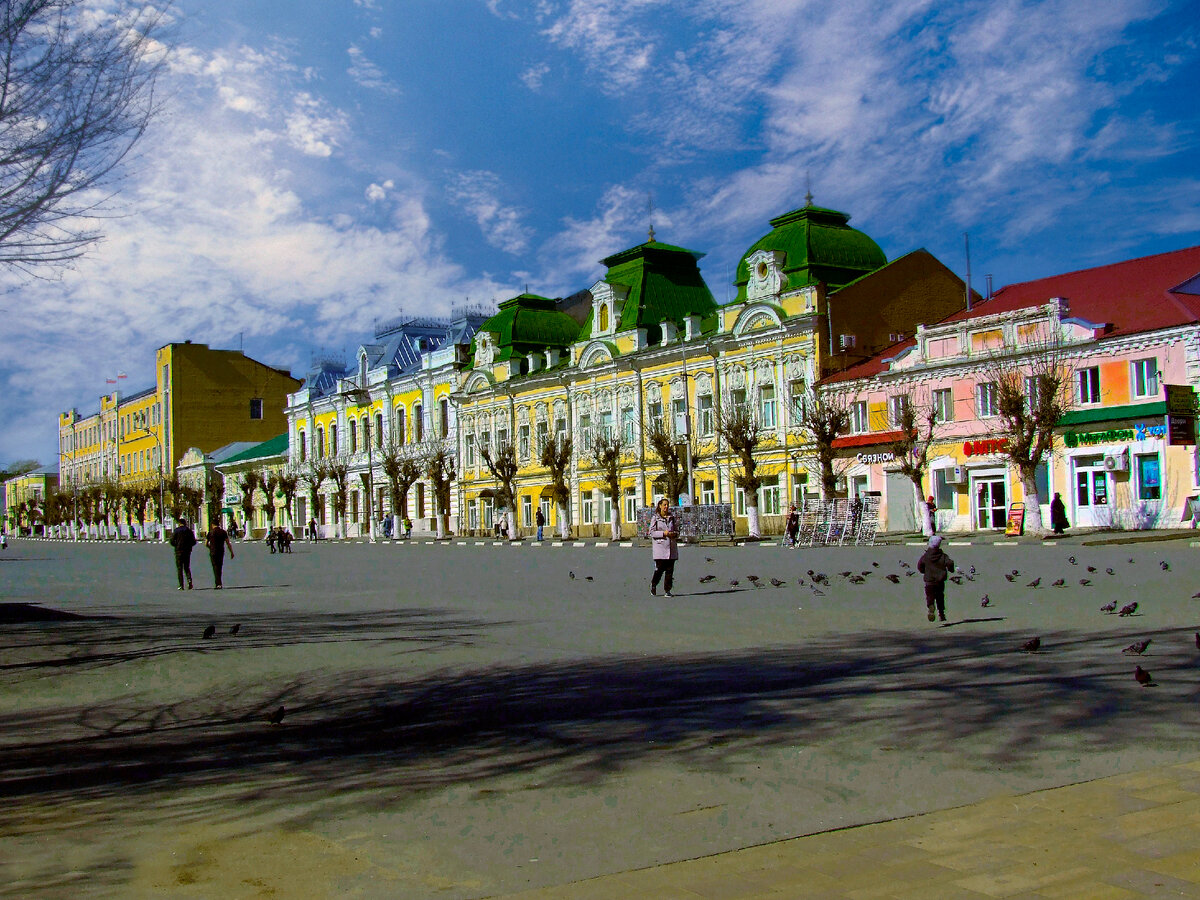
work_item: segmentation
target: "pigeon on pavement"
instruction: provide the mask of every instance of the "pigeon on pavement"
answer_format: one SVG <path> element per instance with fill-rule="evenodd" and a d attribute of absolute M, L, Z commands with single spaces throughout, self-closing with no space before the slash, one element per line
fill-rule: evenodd
<path fill-rule="evenodd" d="M 715 580 L 716 576 L 711 574 L 699 578 L 699 582 L 703 584 L 708 583 Z"/>
<path fill-rule="evenodd" d="M 1041 582 L 1041 576 L 1035 579 L 1026 586 L 1032 588 L 1038 588 Z"/>
<path fill-rule="evenodd" d="M 1133 615 L 1138 610 L 1138 602 L 1135 601 L 1122 607 L 1118 613 L 1118 616 L 1125 617 Z"/>
<path fill-rule="evenodd" d="M 1035 652 L 1039 650 L 1040 646 L 1040 637 L 1034 637 L 1023 644 L 1021 650 L 1025 652 Z"/>
<path fill-rule="evenodd" d="M 210 639 L 214 637 L 216 632 L 216 626 L 211 624 L 207 627 L 206 627 L 203 633 L 203 639 Z"/>
<path fill-rule="evenodd" d="M 1134 677 L 1139 684 L 1143 686 L 1149 686 L 1152 682 L 1152 677 L 1149 672 L 1138 665 L 1139 666 L 1135 666 Z"/>
<path fill-rule="evenodd" d="M 285 707 L 281 705 L 277 710 L 267 716 L 266 719 L 271 725 L 280 725 L 286 713 Z"/>
<path fill-rule="evenodd" d="M 982 599 L 980 605 L 985 608 L 989 606 L 991 601 L 989 596 L 985 594 Z"/>
<path fill-rule="evenodd" d="M 1143 639 L 1145 640 L 1136 641 L 1124 649 L 1122 652 L 1128 654 L 1136 654 L 1140 655 L 1144 653 L 1147 648 L 1152 641 L 1152 639 Z"/>
<path fill-rule="evenodd" d="M 240 632 L 241 624 L 239 623 L 231 627 L 229 631 L 229 635 L 236 635 Z"/>
<path fill-rule="evenodd" d="M 1065 579 L 1061 578 L 1052 583 L 1052 586 L 1057 587 L 1061 587 L 1065 586 Z"/>
<path fill-rule="evenodd" d="M 1107 613 L 1114 613 L 1117 608 L 1117 601 L 1113 601 L 1101 607 L 1100 611 Z"/>

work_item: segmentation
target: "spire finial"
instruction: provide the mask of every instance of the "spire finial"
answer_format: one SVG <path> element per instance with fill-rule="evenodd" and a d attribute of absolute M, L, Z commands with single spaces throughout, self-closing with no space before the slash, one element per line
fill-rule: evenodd
<path fill-rule="evenodd" d="M 805 203 L 806 207 L 811 207 L 813 204 L 813 196 L 811 190 L 811 180 L 810 173 L 806 170 L 806 188 Z"/>
<path fill-rule="evenodd" d="M 653 227 L 653 200 L 652 193 L 648 192 L 647 212 L 648 216 L 648 232 L 649 242 L 653 243 L 655 240 L 655 231 Z"/>

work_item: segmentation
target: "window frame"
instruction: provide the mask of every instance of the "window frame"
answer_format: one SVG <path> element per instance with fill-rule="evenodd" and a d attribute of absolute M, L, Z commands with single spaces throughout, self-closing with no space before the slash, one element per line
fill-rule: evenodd
<path fill-rule="evenodd" d="M 1100 380 L 1100 369 L 1098 365 L 1081 368 L 1077 370 L 1076 387 L 1076 400 L 1079 405 L 1096 405 L 1101 403 Z"/>
<path fill-rule="evenodd" d="M 855 435 L 869 433 L 870 429 L 870 419 L 867 401 L 863 400 L 851 402 L 849 409 L 850 414 L 849 433 Z"/>
<path fill-rule="evenodd" d="M 994 382 L 978 382 L 975 386 L 976 412 L 978 419 L 993 418 L 999 417 L 999 386 Z"/>
<path fill-rule="evenodd" d="M 1150 357 L 1130 361 L 1130 396 L 1135 399 L 1145 399 L 1155 397 L 1159 394 L 1160 390 L 1158 362 L 1156 357 Z M 1144 382 L 1139 390 L 1139 380 Z"/>

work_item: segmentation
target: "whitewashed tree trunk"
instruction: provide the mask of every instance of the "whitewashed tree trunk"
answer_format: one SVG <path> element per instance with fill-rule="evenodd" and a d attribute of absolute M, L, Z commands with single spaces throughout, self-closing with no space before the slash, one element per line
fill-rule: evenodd
<path fill-rule="evenodd" d="M 759 520 L 759 510 L 757 505 L 747 505 L 747 520 L 748 536 L 752 538 L 759 538 L 761 535 Z"/>
<path fill-rule="evenodd" d="M 561 539 L 566 540 L 570 535 L 570 526 L 566 504 L 560 503 L 557 506 L 559 530 Z"/>
<path fill-rule="evenodd" d="M 1021 479 L 1025 501 L 1025 510 L 1024 527 L 1026 532 L 1032 534 L 1040 536 L 1046 534 L 1046 528 L 1042 518 L 1041 503 L 1036 484 L 1036 479 L 1033 472 L 1027 473 L 1021 472 Z"/>
<path fill-rule="evenodd" d="M 613 513 L 611 523 L 611 541 L 617 541 L 620 539 L 621 523 L 614 504 Z"/>
<path fill-rule="evenodd" d="M 936 525 L 933 512 L 928 504 L 927 499 L 922 489 L 915 483 L 913 483 L 914 496 L 921 519 L 923 536 L 927 538 L 932 537 L 936 529 Z"/>

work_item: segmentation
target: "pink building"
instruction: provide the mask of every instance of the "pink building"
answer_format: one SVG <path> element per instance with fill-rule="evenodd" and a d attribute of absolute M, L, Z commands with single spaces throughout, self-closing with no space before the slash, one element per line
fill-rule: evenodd
<path fill-rule="evenodd" d="M 883 527 L 891 531 L 920 530 L 915 486 L 900 474 L 889 450 L 899 405 L 906 400 L 936 408 L 939 418 L 922 493 L 936 498 L 938 530 L 967 531 L 1004 528 L 1011 503 L 1026 501 L 1018 474 L 1005 457 L 994 380 L 997 364 L 1029 372 L 1038 358 L 1057 351 L 1071 369 L 1070 403 L 1036 477 L 1038 498 L 1047 524 L 1049 498 L 1060 492 L 1072 527 L 1148 528 L 1177 526 L 1189 511 L 1188 498 L 1198 494 L 1194 421 L 1177 415 L 1171 441 L 1165 385 L 1193 387 L 1200 379 L 1200 246 L 1007 286 L 990 299 L 933 324 L 919 326 L 915 335 L 851 369 L 821 381 L 822 389 L 840 393 L 851 403 L 851 431 L 837 442 L 847 494 L 881 493 Z"/>

